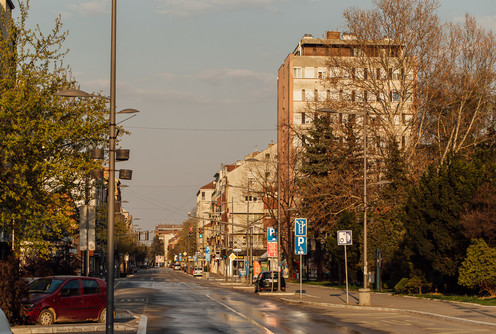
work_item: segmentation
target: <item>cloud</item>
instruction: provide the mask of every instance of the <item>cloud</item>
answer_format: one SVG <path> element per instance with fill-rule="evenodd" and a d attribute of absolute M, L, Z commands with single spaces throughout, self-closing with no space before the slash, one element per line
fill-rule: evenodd
<path fill-rule="evenodd" d="M 229 83 L 229 84 L 233 82 L 241 84 L 242 83 L 247 83 L 260 82 L 267 83 L 274 82 L 275 76 L 271 73 L 262 73 L 244 69 L 208 69 L 197 73 L 196 78 L 204 82 L 214 85 L 220 85 L 224 83 Z"/>
<path fill-rule="evenodd" d="M 275 12 L 277 11 L 277 4 L 291 1 L 289 0 L 154 0 L 157 4 L 157 12 L 162 14 L 179 17 L 186 17 L 207 12 L 233 10 L 256 9 L 260 9 Z M 306 0 L 309 1 L 316 1 L 314 0 Z"/>
<path fill-rule="evenodd" d="M 78 2 L 80 3 L 70 5 L 70 9 L 77 12 L 78 14 L 87 16 L 109 14 L 109 1 L 95 0 L 89 0 L 91 1 Z"/>

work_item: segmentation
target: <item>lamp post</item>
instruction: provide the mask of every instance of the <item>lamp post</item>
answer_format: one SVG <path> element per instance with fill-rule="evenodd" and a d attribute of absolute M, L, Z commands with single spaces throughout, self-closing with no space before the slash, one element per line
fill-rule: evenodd
<path fill-rule="evenodd" d="M 319 112 L 351 114 L 360 115 L 364 117 L 363 124 L 363 171 L 363 202 L 364 206 L 363 223 L 363 250 L 364 258 L 363 273 L 364 277 L 363 288 L 359 290 L 359 305 L 371 305 L 370 296 L 370 290 L 367 283 L 368 279 L 368 271 L 367 248 L 367 130 L 368 112 L 350 111 L 341 112 L 334 109 L 326 108 L 320 108 L 316 110 Z"/>

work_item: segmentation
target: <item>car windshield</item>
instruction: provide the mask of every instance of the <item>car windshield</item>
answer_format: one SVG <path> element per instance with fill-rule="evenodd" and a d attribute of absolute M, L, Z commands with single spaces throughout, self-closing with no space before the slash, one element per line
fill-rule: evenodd
<path fill-rule="evenodd" d="M 265 272 L 264 274 L 264 278 L 278 278 L 278 273 L 276 272 Z"/>
<path fill-rule="evenodd" d="M 37 279 L 29 284 L 29 292 L 34 293 L 49 293 L 47 294 L 54 292 L 64 281 L 65 280 L 55 279 Z"/>

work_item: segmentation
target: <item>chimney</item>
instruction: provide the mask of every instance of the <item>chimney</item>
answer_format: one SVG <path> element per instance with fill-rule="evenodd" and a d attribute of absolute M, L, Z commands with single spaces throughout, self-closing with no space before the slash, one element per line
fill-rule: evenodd
<path fill-rule="evenodd" d="M 327 39 L 340 39 L 340 32 L 338 31 L 327 31 Z"/>

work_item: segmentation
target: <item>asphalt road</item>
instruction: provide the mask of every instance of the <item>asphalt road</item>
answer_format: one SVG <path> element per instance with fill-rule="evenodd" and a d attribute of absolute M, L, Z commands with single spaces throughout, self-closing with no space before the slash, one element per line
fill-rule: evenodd
<path fill-rule="evenodd" d="M 255 295 L 251 289 L 237 289 L 224 285 L 223 281 L 194 278 L 182 272 L 165 269 L 156 269 L 138 273 L 134 277 L 119 281 L 116 290 L 116 308 L 130 310 L 134 313 L 145 315 L 147 319 L 146 333 L 406 333 L 492 333 L 493 329 L 485 328 L 419 316 L 367 310 L 332 309 L 316 306 L 289 305 L 274 297 Z"/>
<path fill-rule="evenodd" d="M 223 286 L 217 281 L 208 281 L 192 277 L 181 272 L 163 269 L 138 273 L 132 278 L 120 281 L 116 288 L 116 307 L 123 309 L 128 309 L 135 313 L 146 315 L 148 321 L 146 333 L 351 333 L 370 332 L 360 326 L 344 324 L 329 316 L 300 307 L 285 304 L 275 300 Z"/>

